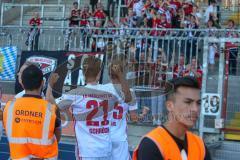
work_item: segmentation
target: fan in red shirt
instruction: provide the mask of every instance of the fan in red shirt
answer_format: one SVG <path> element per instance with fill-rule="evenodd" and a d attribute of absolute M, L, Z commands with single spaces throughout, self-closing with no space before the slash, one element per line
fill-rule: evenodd
<path fill-rule="evenodd" d="M 146 13 L 147 10 L 150 9 L 151 5 L 152 7 L 151 0 L 147 0 L 143 8 L 142 7 L 142 12 L 145 13 Z"/>
<path fill-rule="evenodd" d="M 191 65 L 190 63 L 186 68 L 186 72 L 185 70 L 184 76 L 191 76 L 196 78 L 197 79 L 200 86 L 202 85 L 202 77 L 203 73 L 202 69 L 198 66 L 197 61 L 195 57 L 193 57 L 191 61 Z"/>
<path fill-rule="evenodd" d="M 178 0 L 173 0 L 169 3 L 172 5 L 175 5 L 176 6 L 176 10 L 177 10 L 182 7 L 181 1 L 180 3 Z"/>
<path fill-rule="evenodd" d="M 158 13 L 157 15 L 155 14 L 152 20 L 152 28 L 154 28 L 158 27 L 161 23 L 161 14 Z"/>
<path fill-rule="evenodd" d="M 114 29 L 109 29 L 112 28 L 116 28 L 117 27 L 117 23 L 116 25 L 113 20 L 109 17 L 107 21 L 107 23 L 105 27 L 108 28 L 106 30 L 107 34 L 115 34 L 116 32 L 116 30 Z"/>
<path fill-rule="evenodd" d="M 88 20 L 91 16 L 91 14 L 89 10 L 89 6 L 85 6 L 83 10 L 80 14 L 80 19 L 81 17 L 80 24 L 81 28 L 82 26 L 86 26 L 89 22 L 89 20 Z"/>
<path fill-rule="evenodd" d="M 151 64 L 147 62 L 146 63 L 147 59 L 146 56 L 144 52 L 144 50 L 140 55 L 139 62 L 138 60 L 135 64 L 134 62 L 134 68 L 136 76 L 137 77 L 138 77 L 135 82 L 136 85 L 138 86 L 147 85 L 151 84 L 150 80 Z"/>
<path fill-rule="evenodd" d="M 172 18 L 175 14 L 176 15 L 178 9 L 182 7 L 182 4 L 177 0 L 171 0 L 169 4 L 169 7 Z"/>
<path fill-rule="evenodd" d="M 180 55 L 179 59 L 178 64 L 175 64 L 173 70 L 173 78 L 182 77 L 183 77 L 184 74 L 186 69 L 185 64 L 184 55 Z"/>
<path fill-rule="evenodd" d="M 229 74 L 234 75 L 238 74 L 237 73 L 237 68 L 238 54 L 239 50 L 238 48 L 238 44 L 230 42 L 226 42 L 225 46 L 229 53 Z M 226 36 L 226 37 L 231 38 L 238 38 L 239 36 L 238 32 L 231 31 L 227 31 Z M 230 19 L 229 21 L 228 19 L 228 28 L 226 29 L 234 30 L 232 29 L 237 29 L 235 28 L 235 24 L 234 20 Z"/>
<path fill-rule="evenodd" d="M 40 26 L 41 24 L 41 20 L 39 14 L 40 13 L 35 13 L 33 19 L 32 17 L 29 21 L 29 25 L 35 27 L 36 26 Z"/>
<path fill-rule="evenodd" d="M 30 44 L 31 50 L 38 50 L 38 43 L 40 34 L 40 30 L 39 26 L 41 25 L 41 19 L 39 15 L 40 14 L 36 12 L 35 14 L 34 12 L 34 17 L 29 20 L 29 24 L 31 27 L 30 31 L 29 31 L 27 39 L 25 43 L 28 47 Z"/>
<path fill-rule="evenodd" d="M 162 55 L 158 55 L 156 63 L 154 63 L 151 67 L 151 73 L 152 77 L 151 82 L 154 87 L 162 87 L 163 83 L 160 82 L 167 80 L 166 79 L 166 74 L 167 68 L 167 64 L 163 63 L 162 60 Z"/>
<path fill-rule="evenodd" d="M 125 4 L 127 4 L 127 7 L 132 9 L 134 4 L 139 0 L 125 0 Z"/>
<path fill-rule="evenodd" d="M 81 10 L 78 9 L 78 2 L 74 2 L 73 5 L 73 9 L 71 11 L 70 17 L 70 21 L 69 25 L 70 27 L 79 26 L 79 20 L 78 19 L 80 15 L 81 11 Z"/>
<path fill-rule="evenodd" d="M 159 11 L 162 11 L 160 10 L 164 11 L 163 7 L 165 3 L 165 2 L 160 1 L 158 0 L 154 0 L 153 5 L 152 3 L 153 8 Z"/>
<path fill-rule="evenodd" d="M 191 1 L 187 1 L 187 2 L 182 4 L 183 6 L 183 10 L 184 8 L 185 15 L 189 15 L 193 13 L 193 5 Z"/>
<path fill-rule="evenodd" d="M 98 3 L 97 8 L 93 15 L 95 17 L 93 18 L 100 19 L 105 19 L 106 18 L 106 14 L 104 13 L 102 4 L 100 3 Z"/>
<path fill-rule="evenodd" d="M 164 28 L 162 29 L 167 28 L 165 29 L 170 28 L 171 28 L 171 24 L 167 22 L 166 15 L 165 14 L 161 14 L 160 19 L 160 25 L 159 23 L 158 28 Z M 159 31 L 159 35 L 161 36 L 165 36 L 167 32 L 168 31 Z"/>
<path fill-rule="evenodd" d="M 158 31 L 156 30 L 153 29 L 155 29 L 159 27 L 161 23 L 161 16 L 159 12 L 156 14 L 155 12 L 151 15 L 153 15 L 152 22 L 152 26 L 153 30 L 152 30 L 151 29 L 150 35 L 153 36 L 158 36 Z"/>

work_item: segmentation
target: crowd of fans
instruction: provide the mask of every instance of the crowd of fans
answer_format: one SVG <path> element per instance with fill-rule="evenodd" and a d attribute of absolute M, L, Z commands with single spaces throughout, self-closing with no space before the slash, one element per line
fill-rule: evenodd
<path fill-rule="evenodd" d="M 214 25 L 218 25 L 217 4 L 215 0 L 210 0 L 209 6 L 205 9 L 201 8 L 190 0 L 128 0 L 124 0 L 121 7 L 121 23 L 117 24 L 111 20 L 111 22 L 118 26 L 125 25 L 131 28 L 139 27 L 143 26 L 149 28 L 199 28 L 200 25 L 205 25 L 210 20 L 214 22 Z M 73 3 L 73 9 L 71 14 L 71 18 L 70 25 L 72 25 L 73 19 L 78 17 L 79 19 L 73 23 L 79 23 L 76 25 L 83 26 L 89 25 L 92 26 L 103 27 L 104 23 L 97 23 L 97 21 L 105 21 L 106 18 L 111 19 L 116 17 L 120 15 L 114 15 L 114 9 L 118 1 L 114 0 L 108 0 L 107 10 L 104 9 L 103 5 L 95 0 L 91 0 L 90 2 L 92 9 L 87 5 L 78 7 L 78 3 L 76 2 Z M 96 20 L 93 22 L 91 21 Z"/>
<path fill-rule="evenodd" d="M 87 38 L 83 36 L 81 37 L 85 43 L 86 39 L 93 51 L 106 51 L 109 42 L 114 43 L 114 38 L 108 37 L 107 39 L 100 36 L 105 34 L 112 35 L 132 35 L 137 38 L 127 39 L 128 43 L 123 47 L 129 59 L 134 76 L 139 77 L 135 83 L 136 85 L 141 86 L 141 85 L 148 86 L 162 87 L 160 82 L 169 78 L 169 71 L 172 77 L 192 76 L 197 78 L 201 85 L 202 71 L 200 61 L 202 55 L 197 54 L 201 48 L 199 42 L 195 37 L 204 36 L 214 37 L 218 35 L 217 28 L 221 28 L 219 21 L 218 8 L 215 0 L 210 0 L 207 8 L 203 9 L 198 6 L 190 0 L 126 0 L 122 1 L 123 7 L 121 11 L 122 18 L 119 23 L 116 23 L 114 15 L 114 9 L 118 1 L 112 0 L 108 0 L 107 10 L 104 10 L 103 5 L 96 0 L 90 0 L 91 8 L 87 5 L 79 7 L 78 3 L 74 1 L 69 20 L 69 27 L 82 27 L 86 29 L 81 29 L 81 33 L 92 36 Z M 154 123 L 159 123 L 159 118 L 156 113 L 162 112 L 164 97 L 157 97 L 150 99 L 139 99 L 139 105 L 144 108 L 152 106 L 156 108 L 151 108 L 153 117 Z M 237 45 L 229 42 L 226 45 L 230 52 L 230 74 L 236 74 L 236 69 L 238 49 Z M 214 71 L 215 60 L 219 53 L 220 44 L 214 43 L 209 43 L 208 60 L 210 70 Z M 184 41 L 171 41 L 160 39 L 156 40 L 145 38 L 149 36 L 154 37 L 164 37 L 170 34 L 176 36 L 180 35 L 187 37 Z M 192 31 L 188 30 L 184 32 L 174 33 L 166 30 L 165 29 L 208 29 L 204 32 Z M 227 29 L 235 29 L 235 24 L 233 20 L 229 20 Z M 227 32 L 225 37 L 238 37 L 238 35 L 232 32 Z M 72 35 L 72 28 L 67 37 L 68 41 Z M 96 27 L 102 29 L 90 29 L 90 27 Z M 69 41 L 67 44 L 66 50 L 69 46 Z M 31 20 L 30 25 L 32 24 L 33 20 Z"/>
<path fill-rule="evenodd" d="M 118 1 L 116 0 L 108 0 L 107 10 L 105 10 L 103 5 L 95 0 L 90 1 L 92 9 L 87 5 L 79 7 L 78 3 L 74 2 L 70 17 L 69 27 L 83 27 L 87 28 L 92 27 L 97 27 L 103 29 L 91 30 L 85 30 L 85 33 L 99 35 L 109 34 L 116 35 L 134 35 L 140 37 L 138 41 L 134 43 L 139 53 L 139 50 L 146 52 L 146 48 L 152 47 L 149 40 L 140 39 L 142 36 L 163 37 L 170 34 L 176 36 L 184 36 L 190 38 L 181 44 L 183 48 L 184 45 L 188 46 L 186 51 L 180 48 L 181 52 L 186 52 L 186 62 L 189 62 L 192 56 L 196 56 L 197 49 L 197 45 L 196 37 L 203 36 L 202 33 L 196 31 L 176 32 L 165 31 L 165 29 L 197 29 L 201 28 L 205 29 L 209 29 L 209 33 L 203 33 L 215 37 L 214 30 L 220 27 L 218 11 L 218 7 L 215 0 L 210 0 L 207 8 L 199 8 L 199 6 L 190 0 L 127 0 L 121 1 L 122 6 L 120 22 L 116 24 L 116 18 L 114 16 L 114 9 Z M 168 56 L 168 60 L 171 60 L 173 52 L 172 47 L 168 47 L 169 45 L 173 46 L 172 42 L 166 45 L 166 41 L 159 41 L 157 45 L 162 47 Z M 219 47 L 219 46 L 213 44 L 210 48 L 209 53 L 209 61 L 210 65 L 214 64 L 214 59 Z M 140 53 L 136 54 L 136 59 L 139 60 Z M 97 47 L 98 42 L 94 42 L 94 47 Z M 120 30 L 115 30 L 112 28 L 120 28 Z M 154 60 L 156 60 L 157 55 L 155 55 Z M 103 45 L 104 43 L 100 42 L 99 44 Z M 97 48 L 103 48 L 102 46 Z"/>
<path fill-rule="evenodd" d="M 116 24 L 114 13 L 114 9 L 119 2 L 115 0 L 108 0 L 107 10 L 105 10 L 102 4 L 95 1 L 91 1 L 92 11 L 88 6 L 78 9 L 78 4 L 74 2 L 74 8 L 71 13 L 70 26 L 91 27 L 95 27 L 104 28 L 101 30 L 87 30 L 88 34 L 90 32 L 96 35 L 112 34 L 113 35 L 132 35 L 138 38 L 131 39 L 127 50 L 129 57 L 129 61 L 132 65 L 133 71 L 136 77 L 141 77 L 136 80 L 135 85 L 140 86 L 149 86 L 162 87 L 162 82 L 169 78 L 169 72 L 175 77 L 192 76 L 197 78 L 201 85 L 203 72 L 200 62 L 201 55 L 197 55 L 201 44 L 193 37 L 206 36 L 217 36 L 216 29 L 221 28 L 219 20 L 219 7 L 215 0 L 210 0 L 209 5 L 205 8 L 201 8 L 195 3 L 190 0 L 127 0 L 121 1 L 122 5 L 120 22 Z M 164 96 L 157 96 L 149 98 L 143 98 L 139 99 L 138 103 L 141 108 L 151 108 L 153 123 L 157 124 L 161 123 L 161 118 L 159 114 L 163 113 L 164 107 Z M 219 52 L 220 45 L 212 42 L 209 46 L 208 60 L 210 69 L 214 71 L 215 60 Z M 163 40 L 155 42 L 151 39 L 147 39 L 146 36 L 157 37 L 163 37 L 170 34 L 176 36 L 185 36 L 188 40 L 176 42 Z M 107 45 L 104 38 L 93 38 L 92 50 L 103 51 Z M 207 29 L 207 32 L 187 31 L 184 33 L 176 33 L 170 32 L 164 29 L 202 29 Z M 238 52 L 234 44 L 231 50 L 231 59 Z M 230 20 L 227 28 L 234 29 L 234 21 Z M 230 62 L 236 68 L 236 58 Z M 225 36 L 238 36 L 229 33 Z M 173 52 L 172 48 L 179 48 Z M 112 28 L 121 28 L 119 31 Z M 174 59 L 173 56 L 179 57 Z M 229 71 L 235 72 L 234 69 Z M 77 12 L 77 15 L 72 14 Z"/>

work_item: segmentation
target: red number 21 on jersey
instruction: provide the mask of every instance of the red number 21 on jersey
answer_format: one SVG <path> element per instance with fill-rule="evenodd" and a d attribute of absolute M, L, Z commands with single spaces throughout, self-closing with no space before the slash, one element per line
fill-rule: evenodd
<path fill-rule="evenodd" d="M 108 116 L 108 101 L 106 100 L 99 102 L 99 103 L 95 100 L 91 100 L 87 102 L 86 107 L 88 109 L 92 109 L 93 107 L 93 110 L 87 115 L 86 120 L 86 125 L 89 126 L 104 126 L 109 124 L 109 121 L 107 120 Z M 95 121 L 93 120 L 94 116 L 98 113 L 98 110 L 101 106 L 103 110 L 103 120 L 101 121 Z"/>

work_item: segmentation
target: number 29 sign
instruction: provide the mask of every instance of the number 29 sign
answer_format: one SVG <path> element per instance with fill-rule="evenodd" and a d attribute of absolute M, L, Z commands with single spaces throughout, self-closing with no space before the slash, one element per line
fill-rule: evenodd
<path fill-rule="evenodd" d="M 220 111 L 220 106 L 221 104 L 220 95 L 218 94 L 207 93 L 203 95 L 202 104 L 202 113 L 205 115 L 218 115 Z"/>

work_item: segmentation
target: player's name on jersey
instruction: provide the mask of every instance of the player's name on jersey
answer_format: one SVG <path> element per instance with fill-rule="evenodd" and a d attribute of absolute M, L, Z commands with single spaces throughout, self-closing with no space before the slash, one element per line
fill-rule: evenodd
<path fill-rule="evenodd" d="M 102 127 L 104 128 L 90 128 L 89 131 L 90 134 L 100 134 L 109 133 L 109 128 L 108 127 L 106 128 Z"/>
<path fill-rule="evenodd" d="M 86 98 L 111 98 L 114 97 L 110 94 L 84 94 L 83 97 Z"/>

